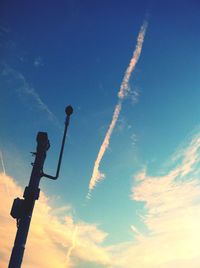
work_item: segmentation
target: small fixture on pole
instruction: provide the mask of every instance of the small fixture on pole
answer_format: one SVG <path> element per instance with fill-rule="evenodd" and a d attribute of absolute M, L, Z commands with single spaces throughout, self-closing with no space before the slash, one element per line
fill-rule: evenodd
<path fill-rule="evenodd" d="M 10 213 L 12 217 L 16 219 L 17 223 L 17 231 L 14 244 L 11 255 L 8 268 L 20 268 L 22 263 L 25 247 L 31 220 L 34 207 L 35 201 L 39 199 L 39 195 L 40 191 L 39 187 L 40 179 L 44 177 L 55 180 L 59 177 L 59 174 L 63 153 L 66 136 L 71 114 L 74 112 L 72 106 L 67 106 L 65 110 L 66 114 L 65 126 L 64 131 L 60 152 L 57 168 L 56 175 L 54 176 L 48 175 L 43 172 L 43 167 L 46 156 L 46 153 L 50 146 L 47 133 L 45 132 L 38 132 L 36 140 L 37 142 L 37 148 L 35 153 L 32 153 L 35 158 L 31 175 L 29 183 L 25 190 L 23 195 L 23 199 L 18 198 L 14 199 L 13 205 Z"/>

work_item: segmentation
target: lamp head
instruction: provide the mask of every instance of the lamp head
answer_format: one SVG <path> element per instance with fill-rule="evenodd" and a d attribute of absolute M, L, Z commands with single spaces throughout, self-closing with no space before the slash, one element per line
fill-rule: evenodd
<path fill-rule="evenodd" d="M 73 109 L 71 105 L 70 105 L 66 107 L 65 110 L 66 115 L 69 116 L 73 113 Z"/>

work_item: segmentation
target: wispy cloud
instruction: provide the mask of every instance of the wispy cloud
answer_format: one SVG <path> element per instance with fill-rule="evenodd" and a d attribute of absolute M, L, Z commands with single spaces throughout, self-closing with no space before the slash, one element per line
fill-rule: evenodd
<path fill-rule="evenodd" d="M 113 246 L 113 253 L 118 259 L 115 267 L 131 268 L 129 267 L 142 268 L 168 268 L 180 266 L 185 268 L 187 267 L 196 268 L 199 266 L 200 256 L 199 250 L 200 246 L 200 228 L 198 220 L 200 217 L 200 183 L 199 179 L 200 173 L 200 133 L 191 139 L 191 142 L 184 149 L 182 148 L 177 153 L 176 164 L 170 169 L 163 175 L 149 176 L 147 169 L 143 170 L 134 177 L 136 184 L 132 189 L 132 199 L 136 202 L 144 202 L 144 209 L 141 213 L 142 231 L 139 227 L 132 225 L 131 227 L 135 235 L 135 241 Z"/>
<path fill-rule="evenodd" d="M 107 235 L 106 233 L 98 229 L 95 224 L 90 224 L 79 220 L 76 224 L 69 207 L 64 216 L 59 216 L 60 212 L 60 208 L 53 207 L 44 193 L 41 193 L 40 199 L 36 204 L 26 247 L 23 263 L 25 267 L 33 268 L 37 267 L 46 268 L 52 267 L 67 268 L 76 266 L 76 262 L 81 261 L 102 264 L 109 264 L 111 261 L 110 256 L 106 249 L 101 245 Z M 8 263 L 16 231 L 16 224 L 9 214 L 12 204 L 13 199 L 18 196 L 22 196 L 22 189 L 15 182 L 12 178 L 0 172 L 0 194 L 2 202 L 0 202 L 0 217 L 1 221 L 0 230 L 0 256 L 0 267 L 4 268 L 8 267 Z M 5 185 L 9 188 L 10 196 L 7 195 Z M 72 256 L 73 251 L 73 259 L 69 260 L 70 256 Z"/>
<path fill-rule="evenodd" d="M 4 175 L 6 174 L 5 166 L 4 163 L 2 151 L 0 149 L 0 155 L 1 163 Z"/>
<path fill-rule="evenodd" d="M 0 149 L 0 154 L 1 164 L 4 176 L 5 175 L 6 177 L 6 172 L 5 165 L 3 157 L 3 154 L 1 150 Z M 4 186 L 6 190 L 7 196 L 10 197 L 9 187 L 8 186 L 6 182 L 5 181 L 5 185 Z"/>
<path fill-rule="evenodd" d="M 15 87 L 15 90 L 19 96 L 24 97 L 24 96 L 31 97 L 32 101 L 34 101 L 35 104 L 38 109 L 45 112 L 49 119 L 53 121 L 58 124 L 59 124 L 57 118 L 41 98 L 34 88 L 30 86 L 28 82 L 26 80 L 23 74 L 12 68 L 6 65 L 3 70 L 2 72 L 2 76 L 6 77 L 9 83 L 10 79 L 11 80 Z"/>
<path fill-rule="evenodd" d="M 135 90 L 130 90 L 130 92 L 132 104 L 136 104 L 138 102 L 140 94 L 140 90 L 137 88 L 133 89 Z"/>
<path fill-rule="evenodd" d="M 44 66 L 43 59 L 39 56 L 35 58 L 33 63 L 35 67 L 37 67 Z"/>
<path fill-rule="evenodd" d="M 68 266 L 70 263 L 70 259 L 72 252 L 75 248 L 76 246 L 76 241 L 77 243 L 76 239 L 77 240 L 76 236 L 77 237 L 78 228 L 76 225 L 73 233 L 72 236 L 72 244 L 70 248 L 68 250 L 66 260 L 67 258 L 67 262 Z"/>
<path fill-rule="evenodd" d="M 105 178 L 105 174 L 101 173 L 99 169 L 100 163 L 109 145 L 110 139 L 121 111 L 122 105 L 124 99 L 128 94 L 130 90 L 129 85 L 129 81 L 132 73 L 139 59 L 142 49 L 144 39 L 148 23 L 145 21 L 141 27 L 137 40 L 136 48 L 135 49 L 132 57 L 121 84 L 118 94 L 118 103 L 115 107 L 112 119 L 105 137 L 101 146 L 94 165 L 92 176 L 90 180 L 89 187 L 89 191 L 87 197 L 90 198 L 91 196 L 91 192 L 98 182 L 99 181 Z"/>

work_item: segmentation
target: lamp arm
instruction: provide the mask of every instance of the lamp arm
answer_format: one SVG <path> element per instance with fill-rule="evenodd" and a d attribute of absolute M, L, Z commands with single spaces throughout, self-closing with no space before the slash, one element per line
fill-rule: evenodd
<path fill-rule="evenodd" d="M 49 175 L 45 173 L 42 173 L 42 177 L 45 177 L 50 179 L 55 180 L 59 177 L 59 175 L 62 159 L 64 148 L 67 132 L 68 127 L 70 120 L 70 116 L 73 112 L 73 108 L 70 106 L 68 106 L 65 111 L 67 115 L 66 118 L 65 122 L 65 126 L 63 135 L 61 147 L 59 157 L 57 168 L 56 174 L 55 176 Z"/>

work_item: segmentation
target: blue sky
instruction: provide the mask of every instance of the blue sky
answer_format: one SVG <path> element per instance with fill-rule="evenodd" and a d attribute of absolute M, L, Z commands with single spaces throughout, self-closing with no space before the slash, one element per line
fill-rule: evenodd
<path fill-rule="evenodd" d="M 148 184 L 152 177 L 157 181 L 164 175 L 171 177 L 170 172 L 179 170 L 179 166 L 191 165 L 187 172 L 182 168 L 175 179 L 181 181 L 183 187 L 191 187 L 184 184 L 189 175 L 192 182 L 198 180 L 198 154 L 199 116 L 200 112 L 199 101 L 200 38 L 199 34 L 200 16 L 200 6 L 199 1 L 115 1 L 51 1 L 22 1 L 18 2 L 8 1 L 1 2 L 0 29 L 0 48 L 1 52 L 0 69 L 0 86 L 1 90 L 0 115 L 1 128 L 0 133 L 0 146 L 7 175 L 11 177 L 13 182 L 23 189 L 28 183 L 31 171 L 32 156 L 28 153 L 35 149 L 36 144 L 35 139 L 38 131 L 47 131 L 51 144 L 45 164 L 45 173 L 55 173 L 62 134 L 66 105 L 71 104 L 75 110 L 71 120 L 59 181 L 42 180 L 41 189 L 48 198 L 48 206 L 57 207 L 70 206 L 66 213 L 73 221 L 78 227 L 83 222 L 93 225 L 101 232 L 105 232 L 108 236 L 99 242 L 105 253 L 113 256 L 107 261 L 84 259 L 78 249 L 73 251 L 70 262 L 67 267 L 114 267 L 118 267 L 116 263 L 112 263 L 112 258 L 116 257 L 119 248 L 121 253 L 126 245 L 142 243 L 133 230 L 133 226 L 147 237 L 153 233 L 147 218 L 152 213 L 145 195 L 138 199 L 134 197 L 145 185 L 136 178 L 142 174 Z M 104 180 L 98 183 L 92 192 L 90 201 L 86 197 L 96 158 L 109 126 L 118 100 L 118 91 L 136 45 L 138 34 L 145 18 L 149 22 L 140 57 L 129 81 L 130 92 L 124 100 L 119 117 L 111 136 L 109 147 L 106 151 L 100 164 L 100 169 L 106 176 Z M 161 267 L 172 267 L 177 261 L 171 255 Z M 189 263 L 192 268 L 196 267 L 195 259 L 200 257 L 194 254 L 189 258 Z M 155 268 L 162 264 L 154 260 L 143 267 Z M 132 267 L 130 262 L 119 264 L 119 267 Z M 194 163 L 189 162 L 188 154 L 194 158 Z M 178 162 L 174 162 L 174 154 L 179 156 Z M 143 264 L 138 260 L 138 268 Z M 66 247 L 66 253 L 70 246 L 69 243 Z M 62 222 L 61 216 L 57 218 Z M 43 264 L 42 268 L 48 267 Z"/>

